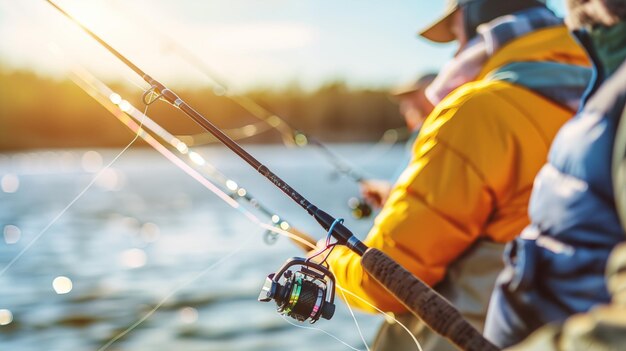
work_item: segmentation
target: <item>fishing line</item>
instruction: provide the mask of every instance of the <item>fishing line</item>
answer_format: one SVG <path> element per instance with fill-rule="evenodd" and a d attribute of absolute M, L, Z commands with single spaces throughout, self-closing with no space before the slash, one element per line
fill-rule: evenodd
<path fill-rule="evenodd" d="M 413 340 L 416 345 L 418 351 L 423 351 L 421 345 L 413 333 L 402 323 L 392 315 L 380 309 L 366 300 L 352 292 L 344 288 L 339 285 L 336 285 L 341 291 L 345 301 L 345 295 L 342 293 L 347 293 L 352 296 L 371 307 L 378 311 L 379 313 L 387 318 L 392 320 L 403 328 L 406 332 Z"/>
<path fill-rule="evenodd" d="M 325 145 L 315 138 L 293 127 L 283 118 L 265 108 L 249 97 L 232 93 L 232 90 L 222 77 L 212 68 L 207 65 L 204 60 L 166 34 L 161 32 L 152 26 L 138 13 L 129 11 L 127 6 L 125 10 L 118 11 L 132 23 L 141 22 L 141 28 L 159 38 L 165 48 L 172 51 L 216 84 L 223 94 L 214 94 L 218 96 L 223 96 L 234 102 L 254 116 L 279 132 L 282 136 L 283 143 L 288 146 L 295 145 L 302 147 L 311 144 L 315 146 L 339 173 L 358 183 L 372 177 L 367 177 L 358 171 L 342 157 L 332 151 Z M 205 142 L 208 134 L 213 141 L 219 140 L 205 132 L 198 134 L 177 137 L 191 146 L 199 145 L 201 140 Z M 392 134 L 397 137 L 390 143 L 391 147 L 398 140 L 399 132 L 391 133 L 387 130 L 372 149 L 375 149 L 377 145 L 389 139 Z M 120 7 L 118 1 L 112 1 L 115 7 Z M 239 128 L 244 129 L 253 124 Z M 253 136 L 258 134 L 250 134 Z"/>
<path fill-rule="evenodd" d="M 413 333 L 400 321 L 393 315 L 382 310 L 365 299 L 347 289 L 343 288 L 341 285 L 337 285 L 344 297 L 344 301 L 350 310 L 358 328 L 358 324 L 348 301 L 345 297 L 345 292 L 361 301 L 374 309 L 387 319 L 389 319 L 401 326 L 405 331 L 413 340 L 418 351 L 423 351 L 421 345 Z M 257 223 L 260 225 L 279 234 L 302 242 L 313 250 L 316 246 L 297 237 L 294 238 L 293 234 L 275 227 L 268 226 L 267 224 L 261 223 Z M 324 330 L 311 327 L 307 327 L 295 324 L 285 319 L 283 315 L 279 315 L 284 319 L 293 325 L 307 329 L 312 329 L 324 331 Z M 363 340 L 363 336 L 360 332 L 362 340 Z M 363 341 L 366 347 L 368 345 Z"/>
<path fill-rule="evenodd" d="M 250 238 L 238 248 L 203 271 L 192 279 L 174 289 L 150 311 L 143 317 L 131 326 L 104 345 L 98 351 L 102 351 L 133 330 L 142 323 L 149 318 L 168 300 L 179 291 L 198 279 L 242 249 L 253 238 Z M 237 209 L 243 209 L 242 213 L 254 223 L 265 229 L 301 242 L 309 244 L 291 233 L 263 223 L 259 218 L 238 206 Z M 136 131 L 136 136 L 145 140 L 159 151 L 158 144 L 153 143 L 157 140 L 150 137 L 140 125 L 122 122 L 132 130 Z M 219 189 L 214 187 L 210 187 L 208 182 L 201 181 L 198 176 L 190 174 L 194 170 L 184 163 L 177 163 L 172 159 L 168 157 L 169 160 L 182 169 L 215 193 Z M 89 88 L 83 84 L 78 84 L 82 81 L 75 78 L 80 77 L 85 78 L 85 72 L 80 72 L 76 67 L 73 72 L 75 76 L 74 82 L 84 89 Z M 140 119 L 145 122 L 145 128 L 154 127 L 155 122 L 145 115 L 148 105 Z M 359 325 L 349 304 L 347 304 L 348 308 L 355 323 L 360 336 L 369 351 Z M 225 201 L 233 207 L 237 204 L 232 202 L 230 197 L 218 194 L 219 198 Z M 337 337 L 321 329 L 318 329 L 339 341 L 350 348 L 355 349 Z M 127 111 L 118 110 L 124 112 L 128 115 L 137 110 L 132 105 L 127 105 Z M 293 323 L 289 323 L 302 328 L 317 329 L 297 325 Z M 312 244 L 310 248 L 316 248 Z M 86 79 L 81 82 L 87 83 Z"/>
<path fill-rule="evenodd" d="M 357 319 L 356 318 L 352 309 L 342 290 L 339 291 L 341 292 L 347 307 L 353 319 L 361 339 L 367 350 L 367 351 L 371 351 L 364 337 L 361 329 Z"/>
<path fill-rule="evenodd" d="M 356 348 L 350 345 L 346 342 L 340 339 L 336 336 L 329 332 L 320 328 L 301 325 L 294 323 L 289 320 L 284 316 L 281 314 L 279 314 L 280 317 L 289 324 L 295 327 L 303 329 L 311 330 L 320 331 L 338 341 L 347 347 L 355 351 L 363 351 L 361 350 Z"/>
<path fill-rule="evenodd" d="M 182 289 L 199 279 L 204 275 L 219 265 L 232 257 L 246 246 L 254 238 L 251 236 L 234 250 L 218 260 L 192 278 L 173 289 L 152 309 L 148 312 L 139 320 L 98 349 L 97 351 L 102 351 L 106 349 L 118 340 L 133 330 L 151 316 L 169 299 Z"/>
<path fill-rule="evenodd" d="M 275 212 L 269 209 L 254 197 L 251 193 L 231 179 L 220 172 L 198 153 L 189 147 L 153 120 L 130 104 L 106 85 L 84 69 L 74 64 L 71 77 L 76 84 L 107 109 L 123 124 L 134 131 L 138 128 L 129 126 L 129 121 L 134 120 L 136 124 L 141 120 L 145 129 L 156 135 L 164 142 L 168 144 L 182 156 L 185 156 L 193 162 L 195 166 L 201 170 L 203 178 L 207 178 L 213 183 L 219 183 L 222 187 L 217 195 L 223 198 L 228 197 L 235 200 L 243 199 L 253 207 L 268 217 L 275 225 L 288 230 L 291 225 Z M 142 138 L 157 150 L 163 146 L 160 142 L 147 139 L 144 135 L 140 134 Z M 266 231 L 264 239 L 268 244 L 275 242 L 276 236 L 271 232 Z M 165 153 L 161 152 L 166 158 L 175 157 L 180 160 L 180 157 L 170 152 Z M 190 174 L 193 177 L 197 177 L 196 173 Z M 229 194 L 224 194 L 228 188 Z M 210 187 L 215 186 L 211 183 Z"/>
<path fill-rule="evenodd" d="M 119 153 L 103 168 L 97 173 L 83 190 L 79 194 L 75 196 L 73 200 L 58 213 L 21 251 L 0 271 L 0 277 L 11 267 L 16 263 L 19 258 L 23 255 L 46 233 L 48 229 L 58 221 L 72 206 L 76 202 L 93 186 L 100 176 L 114 164 L 134 143 L 138 139 L 141 129 L 141 125 L 140 125 L 137 133 L 127 146 Z M 144 116 L 147 111 L 149 106 L 145 107 Z"/>
<path fill-rule="evenodd" d="M 120 117 L 136 115 L 138 110 L 129 104 L 124 112 L 118 105 L 116 110 L 111 108 L 111 99 L 105 99 L 106 95 L 113 96 L 104 89 L 105 85 L 86 72 L 75 67 L 72 77 L 74 82 L 81 88 L 103 105 L 111 112 L 124 124 L 132 130 L 137 130 L 137 134 L 146 141 L 158 151 L 165 153 L 167 149 L 163 148 L 161 144 L 144 131 L 145 129 L 150 130 L 162 127 L 145 115 L 133 117 L 140 117 L 144 122 L 144 129 L 139 130 L 137 125 L 132 123 L 130 119 L 125 121 Z M 289 232 L 264 223 L 260 219 L 241 207 L 237 207 L 247 218 L 260 227 L 308 245 L 311 249 L 315 249 L 315 246 Z M 150 317 L 163 303 L 184 286 L 182 286 L 170 294 L 147 315 L 105 346 L 107 347 L 111 344 L 131 331 L 144 321 Z M 175 162 L 172 158 L 166 157 L 177 166 L 198 181 L 200 177 L 194 174 L 195 170 L 183 162 Z M 354 321 L 360 336 L 366 347 L 369 350 L 357 320 L 349 304 L 346 299 L 347 306 Z M 331 233 L 334 226 L 344 221 L 338 218 L 329 229 L 329 233 Z M 233 204 L 230 198 L 225 196 L 218 196 L 232 206 Z M 220 189 L 214 187 L 207 187 L 207 182 L 200 182 L 213 192 Z M 327 249 L 330 245 L 330 235 L 326 239 Z M 332 335 L 331 336 L 345 344 L 345 343 Z M 185 286 L 192 282 L 185 283 Z M 176 148 L 181 153 L 180 148 Z M 182 161 L 177 156 L 177 160 Z M 322 254 L 323 250 L 317 254 Z M 200 279 L 200 275 L 195 279 Z"/>
<path fill-rule="evenodd" d="M 338 244 L 345 246 L 359 256 L 362 267 L 377 281 L 384 285 L 394 296 L 405 304 L 414 314 L 422 319 L 436 332 L 448 338 L 461 349 L 481 351 L 499 350 L 481 335 L 482 334 L 462 317 L 460 312 L 428 286 L 383 252 L 375 248 L 370 248 L 360 240 L 344 224 L 337 224 L 332 233 Z M 317 207 L 239 145 L 227 136 L 216 126 L 164 85 L 144 72 L 87 27 L 57 5 L 51 0 L 45 0 L 62 14 L 71 20 L 93 39 L 99 43 L 142 78 L 162 97 L 212 134 L 226 146 L 290 198 L 309 214 L 326 230 L 336 221 L 334 217 Z M 312 310 L 316 317 L 325 312 L 329 320 L 335 308 L 331 301 L 335 290 L 331 290 L 330 298 L 322 309 Z M 284 301 L 283 292 L 291 291 L 275 284 L 281 284 L 271 279 L 272 273 L 266 280 L 262 294 L 266 287 L 280 288 L 280 299 Z M 288 266 L 301 264 L 300 274 L 306 274 L 306 267 L 300 263 L 304 259 L 291 259 L 278 274 L 282 276 Z M 321 266 L 309 264 L 311 268 L 323 273 L 320 277 L 334 280 L 331 273 Z M 311 284 L 317 284 L 308 281 L 307 295 L 312 303 Z M 442 322 L 441 315 L 452 319 L 455 323 Z M 268 291 L 266 302 L 274 298 L 273 292 Z M 416 305 L 420 299 L 428 300 L 429 304 Z M 299 276 L 293 274 L 290 283 Z M 261 294 L 258 299 L 263 301 Z M 319 293 L 326 293 L 318 289 Z M 315 308 L 319 307 L 315 301 Z M 407 295 L 407 290 L 412 293 Z"/>

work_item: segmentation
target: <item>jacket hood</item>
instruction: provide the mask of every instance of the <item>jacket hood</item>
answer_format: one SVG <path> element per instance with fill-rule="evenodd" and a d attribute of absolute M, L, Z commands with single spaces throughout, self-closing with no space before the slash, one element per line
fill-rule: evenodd
<path fill-rule="evenodd" d="M 487 62 L 479 74 L 478 79 L 482 79 L 494 70 L 511 63 L 518 62 L 536 62 L 543 61 L 590 67 L 590 63 L 585 50 L 576 43 L 565 26 L 559 26 L 539 30 L 517 39 L 509 43 L 491 57 Z"/>

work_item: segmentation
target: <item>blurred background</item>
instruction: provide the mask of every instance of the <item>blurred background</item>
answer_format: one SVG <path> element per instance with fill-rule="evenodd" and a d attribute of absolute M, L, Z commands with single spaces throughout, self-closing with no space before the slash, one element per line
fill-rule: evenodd
<path fill-rule="evenodd" d="M 142 94 L 149 87 L 136 75 L 43 0 L 0 0 L 0 350 L 329 350 L 366 349 L 383 317 L 356 313 L 354 320 L 346 305 L 340 302 L 333 320 L 293 325 L 276 314 L 275 306 L 255 301 L 264 279 L 290 257 L 302 255 L 285 237 L 267 245 L 263 230 L 142 141 L 102 105 L 69 79 L 74 71 L 88 72 L 143 112 Z M 424 1 L 231 0 L 227 1 L 103 0 L 58 0 L 60 5 L 145 71 L 175 91 L 317 206 L 345 220 L 348 227 L 363 238 L 373 218 L 353 219 L 346 200 L 358 195 L 358 184 L 341 174 L 319 150 L 301 141 L 300 147 L 286 141 L 286 135 L 297 129 L 321 141 L 359 173 L 372 178 L 390 178 L 403 158 L 403 120 L 388 93 L 391 87 L 414 80 L 419 74 L 438 70 L 455 51 L 454 45 L 432 45 L 416 37 L 416 31 L 438 15 L 444 2 Z M 158 101 L 147 109 L 147 115 L 196 151 L 199 158 L 182 158 L 194 166 L 212 166 L 245 190 L 271 211 L 270 216 L 245 203 L 241 205 L 269 224 L 284 221 L 318 239 L 326 234 L 296 205 L 232 153 L 201 133 L 201 128 L 164 103 Z M 253 101 L 263 111 L 278 115 L 283 122 L 262 123 L 237 101 Z M 562 15 L 563 3 L 553 0 L 552 7 Z"/>

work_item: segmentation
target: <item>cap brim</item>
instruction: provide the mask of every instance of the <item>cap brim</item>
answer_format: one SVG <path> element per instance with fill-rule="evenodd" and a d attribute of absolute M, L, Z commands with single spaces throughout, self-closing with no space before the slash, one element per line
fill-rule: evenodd
<path fill-rule="evenodd" d="M 450 29 L 450 21 L 452 20 L 452 16 L 456 11 L 458 7 L 455 6 L 448 9 L 441 17 L 425 28 L 418 32 L 418 36 L 419 35 L 431 41 L 439 43 L 447 43 L 455 40 L 456 38 Z"/>
<path fill-rule="evenodd" d="M 419 90 L 421 88 L 419 87 L 418 87 L 414 84 L 413 84 L 409 86 L 403 86 L 397 87 L 391 90 L 389 94 L 391 97 L 398 98 L 406 95 L 411 94 Z"/>

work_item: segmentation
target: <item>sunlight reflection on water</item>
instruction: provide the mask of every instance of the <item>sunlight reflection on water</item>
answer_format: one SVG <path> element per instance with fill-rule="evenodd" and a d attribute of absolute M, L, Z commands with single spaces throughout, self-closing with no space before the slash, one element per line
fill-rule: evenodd
<path fill-rule="evenodd" d="M 43 342 L 50 351 L 97 349 L 141 317 L 172 290 L 231 252 L 252 235 L 258 238 L 240 252 L 177 293 L 147 321 L 110 348 L 118 351 L 165 350 L 309 350 L 311 344 L 327 350 L 344 350 L 345 346 L 319 332 L 294 328 L 279 318 L 274 307 L 255 301 L 263 279 L 290 257 L 302 254 L 282 238 L 273 246 L 264 245 L 262 236 L 264 232 L 162 158 L 148 150 L 131 150 L 120 159 L 98 185 L 85 194 L 0 280 L 0 350 L 39 351 Z M 0 174 L 4 182 L 0 195 L 0 223 L 4 236 L 0 246 L 0 267 L 4 267 L 16 254 L 94 175 L 118 150 L 84 150 L 0 155 Z M 254 147 L 254 154 L 312 201 L 346 220 L 346 225 L 363 236 L 371 223 L 353 220 L 345 203 L 357 190 L 357 185 L 345 179 L 329 181 L 330 168 L 314 153 L 275 146 Z M 237 181 L 236 186 L 245 185 L 264 204 L 276 212 L 276 218 L 263 218 L 269 223 L 286 221 L 319 239 L 326 234 L 299 207 L 227 151 L 218 148 L 206 150 L 216 167 Z M 334 319 L 315 325 L 332 332 L 352 345 L 362 345 L 348 311 L 340 304 Z M 399 158 L 397 150 L 369 167 L 373 174 L 392 174 Z M 372 337 L 381 318 L 358 314 L 366 336 Z M 8 175 L 17 178 L 19 191 L 5 192 L 4 180 Z M 347 155 L 362 155 L 367 146 L 341 148 Z"/>

